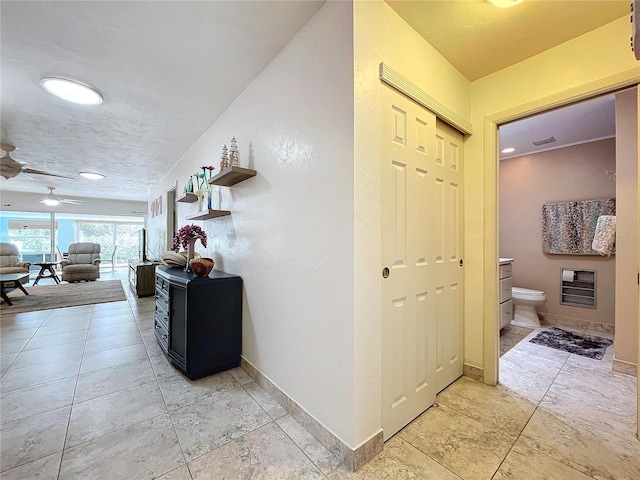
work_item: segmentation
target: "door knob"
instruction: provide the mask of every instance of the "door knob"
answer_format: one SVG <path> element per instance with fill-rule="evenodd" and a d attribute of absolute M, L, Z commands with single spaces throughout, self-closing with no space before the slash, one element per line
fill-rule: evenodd
<path fill-rule="evenodd" d="M 382 274 L 383 278 L 388 278 L 390 273 L 390 271 L 388 267 L 384 267 L 382 271 Z"/>

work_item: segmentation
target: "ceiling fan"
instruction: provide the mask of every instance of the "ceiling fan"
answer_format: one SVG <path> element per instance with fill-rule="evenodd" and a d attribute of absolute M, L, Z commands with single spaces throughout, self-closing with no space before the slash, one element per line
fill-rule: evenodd
<path fill-rule="evenodd" d="M 51 186 L 48 186 L 49 194 L 44 197 L 41 202 L 48 206 L 56 206 L 60 204 L 60 203 L 64 203 L 76 205 L 79 205 L 83 202 L 79 200 L 66 199 L 60 198 L 54 194 L 55 187 Z"/>
<path fill-rule="evenodd" d="M 73 177 L 48 172 L 27 167 L 25 163 L 14 160 L 9 153 L 15 150 L 15 146 L 9 144 L 1 143 L 0 147 L 6 154 L 0 158 L 0 175 L 6 179 L 10 179 L 15 177 L 20 174 L 25 174 L 28 178 L 30 174 L 51 176 L 70 179 Z"/>

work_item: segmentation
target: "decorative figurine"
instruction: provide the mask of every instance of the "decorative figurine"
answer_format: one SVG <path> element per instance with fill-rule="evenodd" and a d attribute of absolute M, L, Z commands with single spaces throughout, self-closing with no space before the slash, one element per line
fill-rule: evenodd
<path fill-rule="evenodd" d="M 235 135 L 230 142 L 229 157 L 229 162 L 230 166 L 239 166 L 239 156 L 236 137 L 235 139 Z"/>
<path fill-rule="evenodd" d="M 221 171 L 226 168 L 230 167 L 229 158 L 227 152 L 227 148 L 226 144 L 225 144 L 222 149 L 222 153 L 221 157 L 220 168 Z"/>

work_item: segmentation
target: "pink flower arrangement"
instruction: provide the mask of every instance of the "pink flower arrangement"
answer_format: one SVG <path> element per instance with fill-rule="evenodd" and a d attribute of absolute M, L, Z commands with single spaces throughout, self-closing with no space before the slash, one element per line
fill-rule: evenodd
<path fill-rule="evenodd" d="M 186 249 L 188 245 L 190 239 L 195 238 L 200 238 L 203 246 L 206 247 L 207 245 L 207 235 L 201 227 L 192 224 L 181 227 L 174 237 L 173 242 L 173 250 L 177 252 L 181 249 L 180 248 Z"/>

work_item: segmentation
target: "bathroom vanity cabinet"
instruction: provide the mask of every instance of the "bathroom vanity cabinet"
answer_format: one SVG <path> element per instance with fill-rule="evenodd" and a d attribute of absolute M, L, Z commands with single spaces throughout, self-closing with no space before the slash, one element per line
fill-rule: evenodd
<path fill-rule="evenodd" d="M 214 270 L 206 278 L 197 277 L 194 273 L 167 266 L 160 266 L 156 268 L 155 291 L 155 309 L 154 322 L 156 339 L 172 365 L 192 380 L 238 366 L 240 362 L 242 330 L 242 279 L 237 276 Z"/>
<path fill-rule="evenodd" d="M 502 329 L 512 321 L 514 310 L 512 296 L 512 267 L 513 259 L 507 258 L 501 258 L 499 266 L 500 292 L 500 329 Z"/>

